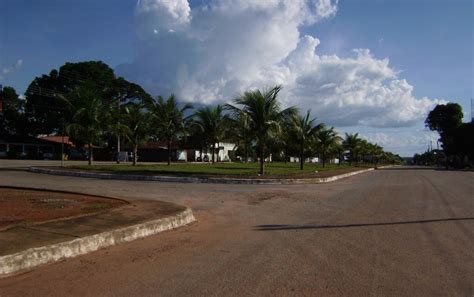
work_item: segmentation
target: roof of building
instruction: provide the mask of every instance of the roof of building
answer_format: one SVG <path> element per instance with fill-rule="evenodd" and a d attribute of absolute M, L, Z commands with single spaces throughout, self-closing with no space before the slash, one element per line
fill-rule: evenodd
<path fill-rule="evenodd" d="M 14 135 L 0 135 L 0 143 L 18 144 L 39 145 L 53 145 L 56 143 L 52 143 L 49 141 L 30 136 Z"/>
<path fill-rule="evenodd" d="M 44 136 L 40 137 L 37 137 L 40 139 L 60 144 L 63 143 L 72 147 L 74 147 L 74 144 L 69 140 L 69 136 Z"/>

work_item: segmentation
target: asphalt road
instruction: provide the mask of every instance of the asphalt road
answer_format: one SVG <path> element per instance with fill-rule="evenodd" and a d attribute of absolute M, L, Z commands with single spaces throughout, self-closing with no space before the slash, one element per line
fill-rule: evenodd
<path fill-rule="evenodd" d="M 40 268 L 30 272 L 0 280 L 0 296 L 301 296 L 474 296 L 474 172 L 443 171 L 421 168 L 400 168 L 375 171 L 328 184 L 275 186 L 241 185 L 180 184 L 148 182 L 113 181 L 41 175 L 16 171 L 0 171 L 0 184 L 72 190 L 94 194 L 107 194 L 131 199 L 146 198 L 175 202 L 192 208 L 199 221 L 189 226 Z"/>

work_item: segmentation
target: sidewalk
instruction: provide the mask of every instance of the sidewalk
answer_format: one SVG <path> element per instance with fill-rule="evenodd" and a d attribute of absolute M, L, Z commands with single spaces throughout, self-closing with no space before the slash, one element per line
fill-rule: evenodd
<path fill-rule="evenodd" d="M 107 212 L 84 217 L 27 226 L 19 226 L 0 232 L 0 277 L 40 265 L 87 253 L 112 245 L 133 240 L 185 225 L 195 220 L 191 210 L 185 207 L 165 202 L 142 200 Z"/>

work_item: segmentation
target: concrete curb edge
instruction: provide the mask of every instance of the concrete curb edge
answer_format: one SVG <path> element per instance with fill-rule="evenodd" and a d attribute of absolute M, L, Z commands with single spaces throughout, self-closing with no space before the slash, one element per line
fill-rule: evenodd
<path fill-rule="evenodd" d="M 331 182 L 358 174 L 368 172 L 374 170 L 374 168 L 370 168 L 351 172 L 330 177 L 322 178 L 311 178 L 289 179 L 263 179 L 229 178 L 209 177 L 211 178 L 193 177 L 147 175 L 125 175 L 109 173 L 102 173 L 78 171 L 57 170 L 37 167 L 30 167 L 28 171 L 36 173 L 64 176 L 82 177 L 91 178 L 115 180 L 153 181 L 164 182 L 193 183 L 209 183 L 232 184 L 265 184 L 269 185 L 282 184 L 300 184 L 323 183 Z"/>
<path fill-rule="evenodd" d="M 117 244 L 131 241 L 183 226 L 193 222 L 196 220 L 190 208 L 187 208 L 176 215 L 117 229 L 79 238 L 73 240 L 51 245 L 29 249 L 13 254 L 2 256 L 0 258 L 0 277 L 5 277 L 20 271 L 27 270 L 42 265 L 59 261 L 64 259 L 86 254 L 107 247 Z"/>

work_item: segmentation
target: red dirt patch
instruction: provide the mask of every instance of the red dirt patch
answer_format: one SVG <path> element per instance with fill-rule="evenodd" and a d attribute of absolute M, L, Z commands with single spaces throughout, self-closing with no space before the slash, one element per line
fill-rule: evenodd
<path fill-rule="evenodd" d="M 118 199 L 111 199 L 88 195 L 35 190 L 24 189 L 0 188 L 0 230 L 7 229 L 19 225 L 25 225 L 87 215 L 101 212 L 127 204 L 126 202 Z"/>

